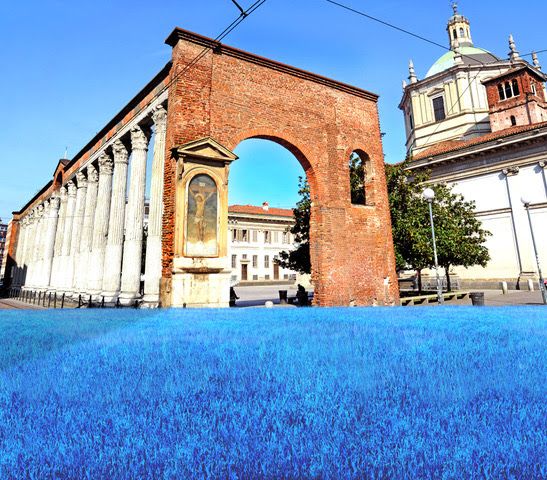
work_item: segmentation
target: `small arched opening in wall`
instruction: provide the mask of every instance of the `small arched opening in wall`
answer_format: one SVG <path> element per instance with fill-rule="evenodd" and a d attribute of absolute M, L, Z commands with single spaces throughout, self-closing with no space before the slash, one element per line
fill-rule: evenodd
<path fill-rule="evenodd" d="M 362 150 L 358 149 L 350 153 L 349 163 L 350 198 L 353 205 L 366 205 L 370 206 L 374 205 L 373 173 L 372 164 L 369 155 Z"/>

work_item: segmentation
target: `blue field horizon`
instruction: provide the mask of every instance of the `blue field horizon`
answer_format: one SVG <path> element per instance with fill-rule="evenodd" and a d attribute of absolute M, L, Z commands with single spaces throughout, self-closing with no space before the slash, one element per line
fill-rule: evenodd
<path fill-rule="evenodd" d="M 547 311 L 541 307 L 347 308 L 182 310 L 125 310 L 3 311 L 0 315 L 0 479 L 33 478 L 547 478 L 547 341 Z"/>

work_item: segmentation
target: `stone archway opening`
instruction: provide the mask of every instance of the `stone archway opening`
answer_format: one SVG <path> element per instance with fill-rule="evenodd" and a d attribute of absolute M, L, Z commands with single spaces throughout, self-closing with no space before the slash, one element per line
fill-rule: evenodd
<path fill-rule="evenodd" d="M 232 284 L 250 288 L 245 290 L 251 293 L 254 286 L 270 287 L 264 290 L 274 299 L 278 297 L 276 289 L 287 289 L 291 295 L 295 295 L 297 284 L 303 284 L 307 290 L 312 290 L 309 242 L 310 189 L 308 179 L 312 169 L 302 153 L 292 144 L 278 137 L 255 135 L 240 141 L 233 152 L 240 158 L 230 166 L 229 185 L 229 232 L 228 239 L 230 247 L 229 258 L 232 274 L 231 278 Z M 295 222 L 293 209 L 298 206 L 307 222 L 299 222 L 298 226 L 307 224 L 308 229 L 292 228 Z"/>

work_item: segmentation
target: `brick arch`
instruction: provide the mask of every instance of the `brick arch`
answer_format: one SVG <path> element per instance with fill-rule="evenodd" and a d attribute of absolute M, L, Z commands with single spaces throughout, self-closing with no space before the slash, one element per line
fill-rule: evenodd
<path fill-rule="evenodd" d="M 307 149 L 305 145 L 301 145 L 297 139 L 293 138 L 291 134 L 286 132 L 278 132 L 274 130 L 260 129 L 253 129 L 249 130 L 242 130 L 230 140 L 226 146 L 233 151 L 239 144 L 246 140 L 253 139 L 259 139 L 271 141 L 285 148 L 295 157 L 302 167 L 306 175 L 310 188 L 310 193 L 312 200 L 320 195 L 318 191 L 318 187 L 316 176 L 312 165 L 309 159 L 312 154 Z"/>
<path fill-rule="evenodd" d="M 261 138 L 274 141 L 291 151 L 302 165 L 309 180 L 312 202 L 310 232 L 310 249 L 316 295 L 314 301 L 320 306 L 389 304 L 397 301 L 398 293 L 390 220 L 377 106 L 377 96 L 366 91 L 233 48 L 177 28 L 166 41 L 173 47 L 168 106 L 166 149 L 168 153 L 179 146 L 208 136 L 232 151 L 242 141 L 249 138 Z M 347 162 L 352 149 L 363 146 L 369 156 L 375 175 L 374 183 L 375 203 L 372 207 L 357 208 L 351 204 Z M 167 161 L 164 180 L 163 255 L 163 277 L 168 280 L 172 274 L 176 175 L 174 162 Z M 205 46 L 212 49 L 196 63 L 192 61 L 202 53 Z"/>

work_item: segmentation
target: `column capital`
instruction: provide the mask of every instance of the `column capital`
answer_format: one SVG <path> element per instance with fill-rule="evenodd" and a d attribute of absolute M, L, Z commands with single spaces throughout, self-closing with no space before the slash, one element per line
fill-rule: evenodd
<path fill-rule="evenodd" d="M 98 182 L 98 175 L 97 170 L 93 165 L 89 165 L 87 168 L 87 179 L 88 183 L 94 183 Z"/>
<path fill-rule="evenodd" d="M 541 169 L 546 169 L 547 167 L 547 161 L 543 160 L 539 162 L 538 165 Z"/>
<path fill-rule="evenodd" d="M 148 150 L 148 137 L 143 131 L 141 127 L 137 125 L 131 129 L 131 146 L 132 150 Z"/>
<path fill-rule="evenodd" d="M 113 161 L 111 157 L 107 154 L 104 151 L 99 157 L 98 161 L 99 165 L 99 172 L 100 174 L 104 174 L 111 175 L 113 170 Z"/>
<path fill-rule="evenodd" d="M 79 171 L 76 175 L 77 183 L 77 188 L 80 188 L 87 187 L 87 179 L 83 171 Z"/>
<path fill-rule="evenodd" d="M 155 125 L 156 129 L 156 134 L 159 130 L 163 130 L 166 128 L 167 116 L 167 110 L 160 104 L 155 107 L 151 115 Z"/>
<path fill-rule="evenodd" d="M 76 186 L 73 180 L 70 180 L 67 184 L 68 196 L 71 197 L 76 195 Z"/>
<path fill-rule="evenodd" d="M 128 164 L 128 153 L 127 149 L 121 140 L 117 140 L 113 143 L 112 148 L 114 159 L 114 163 L 123 163 Z"/>
<path fill-rule="evenodd" d="M 62 201 L 66 201 L 67 197 L 67 189 L 65 186 L 61 186 L 59 190 L 59 196 L 61 200 Z"/>
<path fill-rule="evenodd" d="M 54 210 L 59 210 L 60 206 L 61 199 L 60 196 L 56 195 L 53 195 L 50 201 L 51 208 Z"/>

